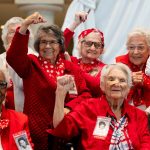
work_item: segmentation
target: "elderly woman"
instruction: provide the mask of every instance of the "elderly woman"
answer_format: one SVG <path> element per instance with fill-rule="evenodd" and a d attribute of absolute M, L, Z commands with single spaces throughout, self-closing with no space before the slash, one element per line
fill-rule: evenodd
<path fill-rule="evenodd" d="M 28 115 L 29 121 L 29 125 L 31 132 L 32 139 L 35 145 L 35 149 L 44 150 L 48 149 L 48 135 L 46 129 L 52 127 L 52 121 L 55 99 L 56 81 L 57 77 L 61 76 L 65 74 L 71 74 L 74 78 L 74 90 L 70 90 L 65 102 L 65 106 L 66 106 L 72 109 L 86 97 L 89 97 L 90 95 L 87 88 L 86 89 L 86 84 L 83 78 L 82 79 L 82 74 L 80 70 L 70 62 L 65 60 L 63 52 L 64 50 L 64 39 L 63 35 L 61 31 L 58 27 L 54 25 L 48 26 L 41 26 L 37 32 L 34 45 L 36 51 L 38 52 L 39 56 L 31 55 L 27 55 L 28 48 L 29 32 L 27 28 L 32 24 L 42 23 L 45 22 L 42 16 L 38 13 L 35 13 L 25 19 L 20 28 L 18 28 L 13 39 L 11 46 L 7 53 L 7 61 L 23 80 L 23 86 L 25 97 L 24 109 L 24 113 Z M 69 100 L 74 99 L 71 101 Z"/>
<path fill-rule="evenodd" d="M 73 56 L 70 58 L 73 63 L 79 66 L 84 73 L 84 77 L 86 81 L 88 88 L 90 89 L 93 96 L 96 97 L 101 95 L 99 91 L 100 91 L 99 86 L 100 88 L 99 82 L 100 74 L 101 70 L 105 64 L 102 62 L 101 62 L 99 58 L 102 53 L 103 53 L 104 49 L 104 37 L 103 32 L 95 28 L 91 28 L 83 31 L 81 33 L 78 37 L 78 43 L 77 48 L 79 52 L 80 56 L 80 58 L 73 57 Z M 66 28 L 64 32 L 66 47 L 68 47 L 68 45 L 74 33 L 74 31 L 80 24 L 85 22 L 88 16 L 88 13 L 84 12 L 77 12 L 75 15 L 74 21 L 72 23 L 68 28 Z"/>
<path fill-rule="evenodd" d="M 120 62 L 126 64 L 132 70 L 132 74 L 133 86 L 128 97 L 130 103 L 137 107 L 139 107 L 144 110 L 146 107 L 150 106 L 150 95 L 149 97 L 150 89 L 150 77 L 149 77 L 145 75 L 145 71 L 146 63 L 148 59 L 150 47 L 150 34 L 146 31 L 143 29 L 135 29 L 128 35 L 127 44 L 126 42 L 128 52 L 126 55 L 118 56 L 116 59 L 117 62 Z"/>
<path fill-rule="evenodd" d="M 67 92 L 72 86 L 72 77 L 68 76 L 60 77 L 57 82 L 56 99 L 53 121 L 55 129 L 48 131 L 55 136 L 58 136 L 66 138 L 70 138 L 79 134 L 80 134 L 80 139 L 78 147 L 79 150 L 100 150 L 109 149 L 114 150 L 118 149 L 125 150 L 129 149 L 146 150 L 150 149 L 150 134 L 148 128 L 148 123 L 147 116 L 145 112 L 135 107 L 128 104 L 126 100 L 129 91 L 132 84 L 131 73 L 130 69 L 124 64 L 118 63 L 119 64 L 109 65 L 105 66 L 102 70 L 100 84 L 104 94 L 102 97 L 95 99 L 89 99 L 77 106 L 75 110 L 65 115 L 62 113 L 64 100 Z M 105 125 L 104 129 L 99 128 L 99 123 L 104 121 Z"/>
<path fill-rule="evenodd" d="M 16 112 L 14 110 L 6 109 L 3 103 L 6 99 L 5 98 L 6 95 L 8 79 L 5 72 L 2 70 L 0 70 L 0 115 L 1 118 L 0 123 L 0 128 L 1 136 L 0 149 L 3 150 L 18 150 L 17 146 L 18 146 L 16 141 L 18 136 L 25 136 L 29 143 L 30 149 L 31 150 L 33 145 L 31 142 L 31 140 L 29 132 L 28 124 L 28 120 L 27 116 L 22 113 Z"/>
<path fill-rule="evenodd" d="M 18 75 L 8 64 L 6 60 L 6 52 L 3 52 L 0 56 L 0 62 L 1 66 L 0 68 L 7 70 L 10 79 L 8 80 L 10 81 L 8 85 L 6 97 L 7 97 L 6 106 L 6 107 L 17 110 L 15 111 L 19 111 L 21 112 L 23 111 L 24 99 L 23 87 L 22 80 Z M 4 28 L 2 30 L 2 36 L 1 36 L 3 43 L 3 45 L 6 51 L 7 51 L 11 43 L 17 27 L 21 25 L 24 20 L 23 18 L 19 17 L 12 17 L 4 24 Z M 35 54 L 37 53 L 31 48 L 33 44 L 33 36 L 31 33 L 30 38 L 30 41 L 28 45 L 29 49 L 28 53 Z M 31 32 L 31 30 L 29 31 Z"/>

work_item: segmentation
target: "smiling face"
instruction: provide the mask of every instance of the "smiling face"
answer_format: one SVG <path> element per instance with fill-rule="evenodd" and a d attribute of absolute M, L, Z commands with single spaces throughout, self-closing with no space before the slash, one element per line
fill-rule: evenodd
<path fill-rule="evenodd" d="M 129 59 L 134 65 L 141 66 L 146 63 L 147 60 L 149 55 L 149 48 L 146 41 L 146 37 L 141 35 L 135 35 L 131 37 L 130 38 L 128 42 L 127 47 L 127 48 L 129 52 Z"/>
<path fill-rule="evenodd" d="M 82 42 L 81 40 L 81 47 L 79 48 L 80 50 L 80 54 L 83 60 L 85 59 L 86 60 L 92 61 L 98 58 L 103 51 L 103 47 L 102 47 L 100 34 L 96 32 L 92 32 L 86 36 L 83 40 Z"/>
<path fill-rule="evenodd" d="M 120 68 L 112 68 L 114 69 L 110 70 L 106 78 L 105 79 L 104 91 L 108 100 L 109 102 L 110 100 L 110 102 L 115 100 L 116 101 L 124 100 L 126 97 L 128 93 L 130 88 L 129 87 L 128 83 L 127 76 Z"/>
<path fill-rule="evenodd" d="M 57 40 L 55 36 L 51 34 L 48 34 L 44 33 L 46 34 L 42 33 L 44 34 L 41 36 L 39 47 L 39 55 L 44 58 L 48 60 L 52 63 L 55 64 L 57 57 L 60 51 L 60 45 Z"/>

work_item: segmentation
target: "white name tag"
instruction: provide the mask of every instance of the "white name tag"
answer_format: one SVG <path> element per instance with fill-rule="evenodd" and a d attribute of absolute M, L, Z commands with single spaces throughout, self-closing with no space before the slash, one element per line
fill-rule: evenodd
<path fill-rule="evenodd" d="M 26 131 L 25 130 L 14 134 L 13 133 L 13 137 L 17 146 L 18 150 L 32 150 L 32 148 L 28 139 Z"/>
<path fill-rule="evenodd" d="M 111 118 L 100 116 L 98 116 L 97 119 L 95 127 L 93 133 L 94 137 L 99 139 L 103 139 L 103 141 L 106 137 L 107 136 L 110 124 Z"/>

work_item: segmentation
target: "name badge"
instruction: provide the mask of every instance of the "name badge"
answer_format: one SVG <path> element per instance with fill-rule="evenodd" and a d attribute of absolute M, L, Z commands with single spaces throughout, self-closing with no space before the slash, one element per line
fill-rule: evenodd
<path fill-rule="evenodd" d="M 14 134 L 13 133 L 13 137 L 17 146 L 18 150 L 33 150 L 27 136 L 27 134 L 25 130 L 22 131 Z"/>
<path fill-rule="evenodd" d="M 111 118 L 100 116 L 98 116 L 97 119 L 95 127 L 93 133 L 93 135 L 95 138 L 105 140 L 106 136 L 107 136 L 110 124 Z"/>

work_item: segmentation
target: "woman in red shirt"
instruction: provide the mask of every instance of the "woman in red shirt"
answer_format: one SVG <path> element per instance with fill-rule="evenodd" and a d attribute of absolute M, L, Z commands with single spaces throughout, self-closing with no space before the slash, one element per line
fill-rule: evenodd
<path fill-rule="evenodd" d="M 17 141 L 18 138 L 20 137 L 24 137 L 27 141 L 30 148 L 30 150 L 34 149 L 33 148 L 33 144 L 31 143 L 31 139 L 28 126 L 28 119 L 26 115 L 22 113 L 16 112 L 14 110 L 6 109 L 4 104 L 3 106 L 3 104 L 6 99 L 5 99 L 7 88 L 7 79 L 5 75 L 4 71 L 0 70 L 0 142 L 0 149 L 7 150 L 18 150 L 19 148 Z"/>
<path fill-rule="evenodd" d="M 23 86 L 25 98 L 24 107 L 24 113 L 28 115 L 29 121 L 29 125 L 33 142 L 34 142 L 36 150 L 48 149 L 48 135 L 45 130 L 52 127 L 52 120 L 55 101 L 55 94 L 57 77 L 61 76 L 65 74 L 69 74 L 73 76 L 75 85 L 74 91 L 70 90 L 66 98 L 65 103 L 65 107 L 72 109 L 87 97 L 91 97 L 85 83 L 84 78 L 82 78 L 82 73 L 80 69 L 71 62 L 65 60 L 64 55 L 64 37 L 60 29 L 55 25 L 41 26 L 38 30 L 36 35 L 35 40 L 34 46 L 39 55 L 38 56 L 32 55 L 27 55 L 28 50 L 29 32 L 28 28 L 31 24 L 44 23 L 45 21 L 39 13 L 35 13 L 25 19 L 20 28 L 17 29 L 6 57 L 8 63 L 17 73 L 23 80 Z M 65 113 L 68 111 L 68 109 L 65 109 Z"/>
<path fill-rule="evenodd" d="M 91 92 L 93 97 L 97 97 L 101 95 L 99 81 L 101 70 L 104 66 L 105 65 L 99 58 L 102 53 L 103 53 L 104 49 L 104 36 L 103 32 L 98 29 L 94 28 L 90 28 L 83 31 L 82 31 L 78 37 L 78 43 L 76 46 L 79 52 L 80 58 L 79 58 L 72 56 L 70 58 L 69 54 L 67 58 L 75 64 L 79 66 L 84 73 L 84 77 L 86 81 L 87 85 Z M 66 47 L 68 47 L 69 44 L 72 37 L 73 37 L 74 31 L 80 24 L 85 22 L 88 16 L 88 13 L 84 12 L 77 12 L 75 15 L 75 17 L 73 23 L 67 28 L 66 28 L 64 32 L 65 42 Z"/>
<path fill-rule="evenodd" d="M 80 138 L 77 149 L 82 150 L 106 150 L 110 149 L 113 150 L 117 149 L 128 150 L 126 149 L 134 150 L 132 149 L 141 150 L 146 150 L 150 149 L 150 133 L 148 129 L 148 121 L 147 116 L 145 112 L 135 107 L 128 104 L 126 100 L 129 91 L 132 84 L 131 71 L 126 65 L 119 63 L 112 65 L 106 65 L 102 70 L 100 84 L 102 91 L 103 89 L 104 94 L 101 98 L 93 99 L 89 99 L 85 101 L 75 108 L 75 110 L 71 112 L 64 116 L 61 112 L 63 111 L 63 104 L 66 93 L 73 86 L 72 81 L 72 77 L 68 75 L 60 78 L 57 82 L 56 101 L 54 111 L 53 123 L 55 128 L 54 130 L 47 131 L 55 136 L 70 138 L 75 136 L 80 135 Z M 104 129 L 99 127 L 100 121 L 105 123 Z"/>

